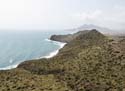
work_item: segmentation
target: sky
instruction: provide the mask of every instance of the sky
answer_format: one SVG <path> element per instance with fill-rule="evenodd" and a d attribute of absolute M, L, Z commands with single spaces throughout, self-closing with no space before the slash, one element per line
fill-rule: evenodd
<path fill-rule="evenodd" d="M 87 24 L 92 24 L 105 27 L 112 29 L 125 29 L 125 0 L 0 0 L 0 30 L 25 30 L 47 30 L 68 29 L 75 28 L 82 25 Z"/>

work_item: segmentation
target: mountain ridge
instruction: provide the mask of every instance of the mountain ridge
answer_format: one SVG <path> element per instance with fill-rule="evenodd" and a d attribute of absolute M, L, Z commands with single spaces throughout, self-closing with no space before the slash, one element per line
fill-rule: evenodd
<path fill-rule="evenodd" d="M 67 42 L 67 43 L 63 48 L 59 50 L 59 53 L 55 56 L 51 58 L 47 59 L 43 58 L 43 59 L 34 60 L 26 61 L 22 63 L 16 68 L 11 70 L 5 71 L 0 71 L 0 89 L 3 91 L 8 91 L 6 90 L 15 91 L 46 91 L 98 91 L 121 91 L 125 89 L 125 59 L 125 44 L 124 37 L 123 37 L 119 40 L 114 40 L 116 39 L 108 36 L 106 36 L 94 29 L 86 32 L 81 33 L 81 31 L 72 35 L 73 39 Z M 61 37 L 61 42 L 65 42 L 67 37 L 65 36 L 72 36 L 70 35 L 63 36 L 64 37 Z M 62 36 L 60 35 L 57 37 Z M 75 35 L 78 34 L 78 36 Z"/>
<path fill-rule="evenodd" d="M 107 35 L 120 35 L 125 34 L 125 32 L 123 32 L 123 30 L 118 29 L 120 30 L 116 29 L 118 30 L 107 28 L 108 27 L 104 27 L 92 24 L 85 24 L 83 25 L 82 25 L 78 27 L 73 29 L 69 29 L 68 31 L 75 31 L 88 30 L 96 29 L 100 32 Z"/>

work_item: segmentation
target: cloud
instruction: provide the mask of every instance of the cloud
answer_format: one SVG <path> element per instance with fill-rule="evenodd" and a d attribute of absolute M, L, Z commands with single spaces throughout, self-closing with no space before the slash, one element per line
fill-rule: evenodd
<path fill-rule="evenodd" d="M 84 11 L 81 13 L 77 13 L 72 15 L 72 19 L 78 23 L 81 24 L 96 24 L 96 25 L 100 24 L 103 18 L 103 11 L 101 10 L 96 10 L 92 11 Z"/>
<path fill-rule="evenodd" d="M 27 30 L 25 29 L 37 29 L 63 29 L 76 27 L 76 26 L 88 23 L 90 24 L 94 24 L 113 28 L 123 28 L 122 24 L 123 25 L 125 25 L 125 6 L 119 5 L 116 4 L 118 3 L 115 3 L 116 5 L 108 1 L 103 0 L 105 1 L 104 2 L 98 3 L 95 2 L 95 4 L 89 2 L 92 0 L 89 0 L 84 3 L 82 3 L 80 2 L 84 0 L 77 0 L 79 1 L 73 0 L 72 2 L 65 0 L 53 0 L 55 1 L 49 0 L 0 0 L 0 30 L 3 29 L 18 29 L 22 30 L 21 29 Z M 111 8 L 111 4 L 115 6 Z M 106 4 L 109 3 L 109 6 Z"/>
<path fill-rule="evenodd" d="M 114 29 L 119 29 L 123 28 L 123 25 L 125 25 L 125 20 L 124 16 L 125 18 L 125 14 L 124 10 L 125 12 L 125 7 L 117 6 L 118 7 L 114 6 L 116 7 L 111 11 L 106 10 L 108 11 L 98 10 L 97 10 L 86 12 L 74 14 L 73 16 L 76 21 L 80 21 L 82 23 L 87 24 L 85 23 L 90 24 L 94 24 L 102 26 L 107 27 Z M 125 30 L 125 27 L 124 28 Z"/>
<path fill-rule="evenodd" d="M 96 11 L 89 12 L 85 12 L 77 14 L 75 16 L 80 18 L 80 19 L 84 20 L 88 19 L 89 20 L 98 18 L 102 13 L 102 11 L 100 10 L 94 10 Z"/>

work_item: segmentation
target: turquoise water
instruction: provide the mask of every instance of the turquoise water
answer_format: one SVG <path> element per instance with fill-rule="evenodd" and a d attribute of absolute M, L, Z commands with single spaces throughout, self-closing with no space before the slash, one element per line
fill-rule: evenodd
<path fill-rule="evenodd" d="M 0 69 L 8 69 L 16 67 L 16 65 L 26 60 L 29 60 L 38 58 L 49 55 L 49 53 L 53 52 L 58 49 L 59 49 L 61 44 L 56 42 L 46 40 L 52 35 L 55 34 L 64 34 L 69 33 L 64 31 L 61 33 L 57 31 L 53 32 L 43 31 L 45 32 L 40 32 L 36 31 L 38 32 L 1 32 L 0 35 Z"/>

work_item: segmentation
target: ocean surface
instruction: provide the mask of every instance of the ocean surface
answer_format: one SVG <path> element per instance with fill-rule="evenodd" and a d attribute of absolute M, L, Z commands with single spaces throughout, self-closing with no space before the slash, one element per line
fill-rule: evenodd
<path fill-rule="evenodd" d="M 56 31 L 45 31 L 39 32 L 41 31 L 34 32 L 36 31 L 30 32 L 32 31 L 28 32 L 16 32 L 12 31 L 14 32 L 0 32 L 0 70 L 4 70 L 14 68 L 20 63 L 27 60 L 42 58 L 49 58 L 57 54 L 59 49 L 63 47 L 66 44 L 62 43 L 49 40 L 50 36 L 54 34 L 67 34 L 70 32 L 68 31 L 60 31 L 62 32 Z"/>

